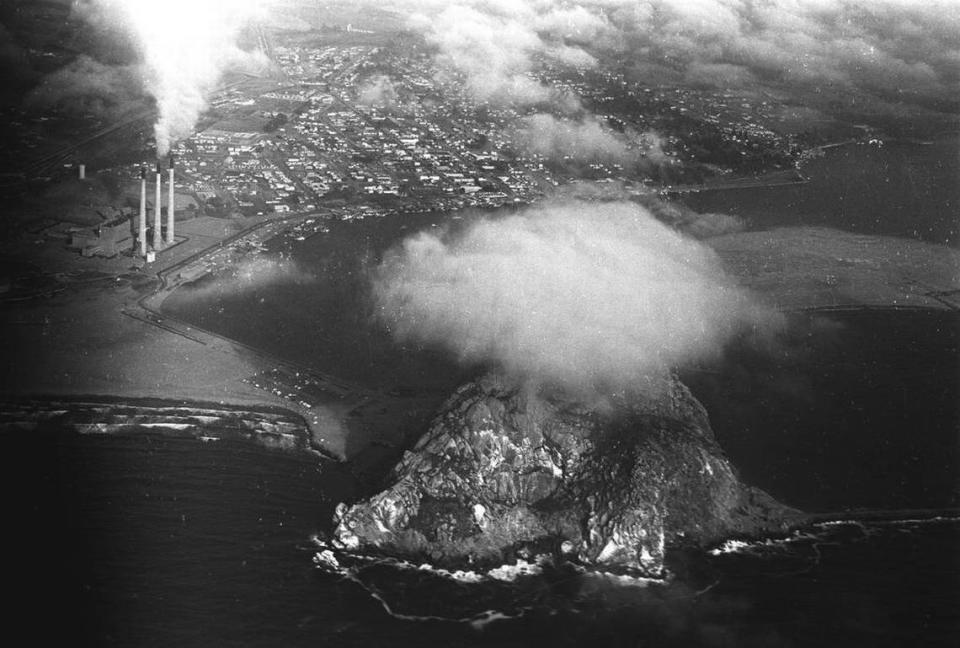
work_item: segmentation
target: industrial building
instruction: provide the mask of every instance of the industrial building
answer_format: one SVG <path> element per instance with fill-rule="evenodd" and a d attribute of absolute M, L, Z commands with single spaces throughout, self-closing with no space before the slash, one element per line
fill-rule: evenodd
<path fill-rule="evenodd" d="M 96 256 L 111 257 L 130 247 L 133 235 L 132 222 L 132 213 L 124 210 L 121 215 L 100 224 L 95 227 L 72 232 L 70 237 L 69 246 L 78 249 L 84 257 Z"/>

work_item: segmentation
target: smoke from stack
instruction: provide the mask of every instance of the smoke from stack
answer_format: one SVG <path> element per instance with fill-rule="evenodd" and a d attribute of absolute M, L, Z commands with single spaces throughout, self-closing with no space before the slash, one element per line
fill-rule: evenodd
<path fill-rule="evenodd" d="M 465 363 L 491 365 L 520 380 L 553 385 L 584 393 L 631 389 L 646 377 L 719 354 L 727 340 L 741 331 L 775 331 L 780 316 L 756 303 L 747 292 L 726 277 L 714 252 L 703 244 L 679 234 L 633 203 L 592 203 L 574 201 L 534 208 L 509 218 L 481 220 L 461 232 L 442 235 L 424 232 L 411 236 L 387 254 L 372 278 L 378 317 L 398 341 L 419 343 L 447 349 Z"/>
<path fill-rule="evenodd" d="M 198 117 L 207 106 L 207 98 L 219 82 L 223 72 L 229 68 L 262 69 L 269 63 L 262 54 L 243 52 L 235 43 L 241 29 L 252 19 L 262 13 L 270 0 L 165 0 L 161 2 L 132 2 L 128 0 L 93 0 L 79 8 L 88 19 L 107 23 L 116 28 L 122 28 L 133 36 L 139 45 L 143 59 L 141 79 L 147 92 L 156 100 L 158 116 L 154 129 L 158 153 L 161 157 L 167 154 L 172 143 L 192 134 Z"/>

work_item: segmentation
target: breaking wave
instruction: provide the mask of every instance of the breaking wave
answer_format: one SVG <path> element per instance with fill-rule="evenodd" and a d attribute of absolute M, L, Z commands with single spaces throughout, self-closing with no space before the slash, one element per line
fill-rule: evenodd
<path fill-rule="evenodd" d="M 556 565 L 549 556 L 537 556 L 527 560 L 522 559 L 485 570 L 448 570 L 425 563 L 418 564 L 394 558 L 343 551 L 314 536 L 316 550 L 313 561 L 319 571 L 354 582 L 376 601 L 394 618 L 413 621 L 443 621 L 467 624 L 478 630 L 495 621 L 520 618 L 536 610 L 566 610 L 575 613 L 578 606 L 588 600 L 602 595 L 604 590 L 624 587 L 639 591 L 670 584 L 670 576 L 660 579 L 597 571 L 570 564 Z"/>

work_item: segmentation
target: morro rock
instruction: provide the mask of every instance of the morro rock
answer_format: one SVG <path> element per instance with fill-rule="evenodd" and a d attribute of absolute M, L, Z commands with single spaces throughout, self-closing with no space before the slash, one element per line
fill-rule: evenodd
<path fill-rule="evenodd" d="M 743 485 L 713 436 L 705 409 L 676 377 L 648 381 L 636 395 L 607 397 L 590 405 L 549 390 L 518 387 L 493 373 L 459 388 L 440 410 L 427 433 L 390 473 L 387 488 L 364 502 L 337 507 L 334 540 L 339 546 L 446 564 L 508 561 L 527 552 L 553 551 L 586 564 L 621 568 L 658 576 L 663 570 L 665 552 L 672 547 L 702 545 L 730 537 L 784 530 L 799 520 L 799 513 L 781 505 L 760 490 Z"/>

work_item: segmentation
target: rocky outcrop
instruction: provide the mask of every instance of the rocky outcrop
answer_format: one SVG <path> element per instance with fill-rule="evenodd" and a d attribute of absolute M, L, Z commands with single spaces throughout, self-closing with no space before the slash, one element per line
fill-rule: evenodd
<path fill-rule="evenodd" d="M 675 546 L 704 544 L 734 535 L 751 535 L 788 526 L 797 514 L 758 490 L 743 485 L 716 442 L 703 407 L 676 378 L 651 381 L 641 389 L 642 395 L 612 397 L 588 406 L 561 394 L 515 387 L 495 374 L 461 387 L 440 410 L 429 431 L 392 471 L 387 489 L 352 507 L 340 504 L 336 516 L 335 542 L 349 549 L 377 549 L 391 554 L 443 563 L 503 561 L 519 552 L 551 550 L 588 564 L 620 567 L 656 576 L 663 570 L 665 550 Z"/>

